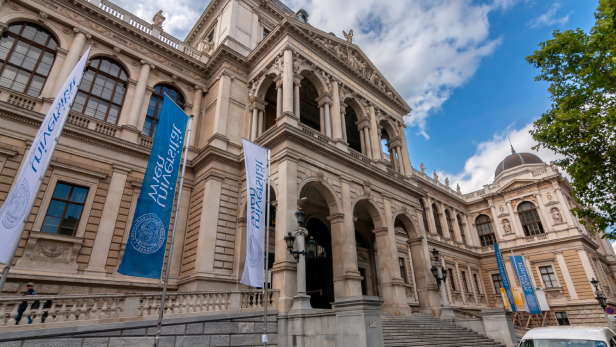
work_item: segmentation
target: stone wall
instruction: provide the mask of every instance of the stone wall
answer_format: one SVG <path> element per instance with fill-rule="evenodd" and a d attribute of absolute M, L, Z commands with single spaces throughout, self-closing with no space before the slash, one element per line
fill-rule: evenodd
<path fill-rule="evenodd" d="M 87 326 L 75 326 L 60 328 L 10 332 L 0 333 L 0 347 L 115 347 L 129 346 L 134 347 L 152 347 L 154 340 L 156 321 L 128 322 Z M 208 346 L 261 346 L 261 335 L 263 331 L 263 316 L 253 313 L 245 314 L 228 314 L 204 317 L 164 319 L 159 347 Z M 277 311 L 268 317 L 268 345 L 276 345 L 278 326 L 276 319 Z"/>

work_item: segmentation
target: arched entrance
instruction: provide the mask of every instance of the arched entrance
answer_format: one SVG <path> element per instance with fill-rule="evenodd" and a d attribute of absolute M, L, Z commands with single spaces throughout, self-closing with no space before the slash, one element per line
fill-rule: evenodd
<path fill-rule="evenodd" d="M 319 246 L 323 247 L 326 255 L 324 259 L 317 259 L 307 260 L 306 265 L 306 275 L 307 293 L 311 298 L 311 307 L 316 308 L 331 309 L 331 303 L 335 301 L 334 294 L 332 252 L 330 232 L 326 224 L 317 218 L 310 218 L 306 224 L 306 228 L 308 231 L 307 242 L 312 236 Z"/>
<path fill-rule="evenodd" d="M 303 78 L 301 82 L 300 91 L 300 122 L 317 131 L 321 131 L 322 121 L 323 116 L 318 104 L 317 99 L 319 96 L 317 89 L 313 83 L 307 78 Z"/>
<path fill-rule="evenodd" d="M 378 255 L 376 254 L 375 239 L 372 231 L 374 228 L 374 223 L 364 203 L 359 203 L 355 205 L 354 212 L 355 224 L 354 222 L 357 253 L 358 270 L 363 279 L 361 282 L 362 295 L 380 296 L 380 292 L 376 262 Z"/>

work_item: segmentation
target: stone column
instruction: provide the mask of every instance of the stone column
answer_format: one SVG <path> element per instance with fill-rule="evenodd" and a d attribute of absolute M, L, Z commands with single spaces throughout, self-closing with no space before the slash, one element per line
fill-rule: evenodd
<path fill-rule="evenodd" d="M 299 121 L 298 116 L 294 114 L 294 107 L 293 101 L 294 97 L 293 88 L 294 81 L 293 60 L 293 53 L 291 49 L 287 48 L 283 54 L 283 62 L 282 85 L 282 113 L 280 123 L 287 123 L 293 126 L 297 126 Z"/>
<path fill-rule="evenodd" d="M 538 203 L 542 221 L 544 226 L 545 226 L 546 232 L 549 231 L 553 231 L 553 224 L 542 200 L 542 197 L 540 193 L 539 193 L 535 195 L 536 198 Z"/>
<path fill-rule="evenodd" d="M 144 60 L 141 60 L 141 68 L 137 84 L 135 88 L 134 95 L 131 105 L 127 123 L 122 132 L 122 138 L 134 142 L 136 142 L 140 132 L 138 126 L 139 120 L 148 82 L 150 70 L 155 67 Z"/>
<path fill-rule="evenodd" d="M 393 216 L 391 209 L 390 197 L 384 197 L 383 200 L 385 215 L 384 215 L 386 226 L 375 231 L 379 262 L 379 267 L 381 275 L 381 286 L 385 303 L 382 311 L 392 314 L 410 316 L 411 312 L 410 308 L 407 303 L 405 285 L 400 274 L 400 269 L 398 265 L 398 255 Z"/>
<path fill-rule="evenodd" d="M 363 128 L 359 130 L 360 135 L 360 139 L 361 149 L 362 154 L 367 156 L 367 152 L 365 144 L 365 140 Z"/>
<path fill-rule="evenodd" d="M 303 77 L 302 76 L 298 76 L 296 75 L 293 82 L 294 86 L 294 113 L 297 118 L 300 119 L 300 89 L 301 81 Z"/>
<path fill-rule="evenodd" d="M 171 263 L 170 278 L 179 279 L 183 254 L 183 250 L 185 243 L 186 230 L 187 228 L 189 211 L 192 189 L 185 183 L 182 189 L 183 193 L 179 204 L 180 211 L 179 209 L 178 221 L 174 243 L 173 253 Z"/>
<path fill-rule="evenodd" d="M 410 155 L 408 149 L 408 145 L 404 129 L 407 127 L 404 123 L 399 123 L 399 128 L 400 136 L 402 140 L 402 154 L 403 152 L 402 159 L 404 164 L 405 171 L 407 176 L 411 176 L 412 174 L 412 167 L 410 159 Z"/>
<path fill-rule="evenodd" d="M 464 214 L 464 216 L 466 223 L 468 235 L 471 239 L 472 240 L 472 244 L 476 246 L 481 247 L 481 241 L 479 240 L 479 236 L 477 232 L 476 228 L 473 228 L 474 223 L 471 223 L 469 214 Z"/>
<path fill-rule="evenodd" d="M 330 110 L 330 106 L 329 102 L 325 102 L 323 105 L 324 110 L 324 114 L 326 127 L 326 135 L 331 138 L 332 136 L 331 123 Z"/>
<path fill-rule="evenodd" d="M 565 260 L 562 251 L 554 251 L 553 253 L 555 254 L 557 262 L 559 266 L 565 282 L 565 284 L 568 290 L 569 294 L 571 300 L 575 300 L 579 299 L 573 282 Z"/>
<path fill-rule="evenodd" d="M 428 247 L 426 235 L 428 231 L 424 229 L 424 225 L 420 221 L 419 226 L 419 232 L 420 236 L 417 239 L 409 240 L 409 244 L 411 247 L 411 255 L 413 259 L 413 263 L 417 265 L 415 271 L 417 282 L 416 286 L 418 294 L 419 308 L 420 313 L 430 314 L 435 317 L 440 317 L 441 313 L 441 302 L 439 290 L 436 280 L 431 272 L 431 259 L 430 251 Z M 416 209 L 415 212 L 417 220 L 421 221 L 425 212 L 420 209 Z"/>
<path fill-rule="evenodd" d="M 382 160 L 382 146 L 378 139 L 379 139 L 378 132 L 378 125 L 376 120 L 375 107 L 371 104 L 369 105 L 370 129 L 371 146 L 372 158 L 376 161 Z"/>
<path fill-rule="evenodd" d="M 524 236 L 524 232 L 521 229 L 520 221 L 516 212 L 515 214 L 510 201 L 506 201 L 507 208 L 510 215 L 510 223 L 516 235 L 522 237 Z"/>
<path fill-rule="evenodd" d="M 332 103 L 331 108 L 332 118 L 333 136 L 334 140 L 343 140 L 343 131 L 342 127 L 344 123 L 341 116 L 341 112 L 339 92 L 339 88 L 338 81 L 332 78 Z"/>
<path fill-rule="evenodd" d="M 492 202 L 493 201 L 489 201 L 489 204 L 492 216 L 491 221 L 494 226 L 495 234 L 497 240 L 500 241 L 503 239 L 504 231 L 503 233 L 502 227 L 498 221 L 497 212 L 495 207 Z"/>
<path fill-rule="evenodd" d="M 440 208 L 440 210 L 439 217 L 441 221 L 441 225 L 443 232 L 443 236 L 449 238 L 453 238 L 449 230 L 449 226 L 446 218 L 445 205 L 439 202 L 438 204 Z"/>
<path fill-rule="evenodd" d="M 258 114 L 259 110 L 255 107 L 252 109 L 252 113 L 251 132 L 251 141 L 255 141 L 258 135 Z"/>
<path fill-rule="evenodd" d="M 261 136 L 264 130 L 264 114 L 263 110 L 259 110 L 258 113 L 258 120 L 257 125 L 258 123 L 258 129 L 257 133 L 258 133 L 257 137 Z"/>
<path fill-rule="evenodd" d="M 346 124 L 346 120 L 345 118 L 346 110 L 346 104 L 343 104 L 341 101 L 340 108 L 340 115 L 341 123 L 342 135 L 342 139 L 345 143 L 349 141 L 347 141 Z"/>
<path fill-rule="evenodd" d="M 200 213 L 200 217 L 194 273 L 211 274 L 214 270 L 214 259 L 219 211 L 220 209 L 220 195 L 222 191 L 222 184 L 225 177 L 222 173 L 212 172 L 205 178 L 205 184 L 203 192 L 203 200 Z"/>
<path fill-rule="evenodd" d="M 147 88 L 146 86 L 146 91 L 142 102 L 141 109 L 137 123 L 138 134 L 139 133 L 141 133 L 143 129 L 145 123 L 147 112 L 149 101 L 151 97 L 154 92 L 154 88 L 148 86 Z M 133 102 L 135 101 L 134 99 Z"/>
<path fill-rule="evenodd" d="M 229 121 L 228 120 L 230 112 L 232 85 L 233 81 L 232 76 L 226 73 L 222 73 L 218 82 L 215 111 L 213 122 L 213 135 L 211 139 L 209 139 L 208 145 L 224 150 L 227 150 L 228 141 L 227 138 L 227 129 L 229 125 Z"/>
<path fill-rule="evenodd" d="M 401 149 L 402 148 L 398 146 L 397 148 L 396 146 L 396 152 L 398 156 L 398 160 L 399 170 L 401 174 L 406 176 L 407 174 L 405 170 L 403 157 Z"/>
<path fill-rule="evenodd" d="M 575 224 L 572 218 L 571 213 L 567 207 L 566 201 L 564 196 L 560 187 L 556 187 L 558 188 L 555 188 L 556 194 L 559 201 L 559 206 L 561 207 L 562 215 L 564 215 L 566 221 L 568 226 L 571 227 L 575 227 Z"/>
<path fill-rule="evenodd" d="M 306 293 L 306 256 L 300 254 L 299 259 L 297 262 L 297 294 L 293 298 L 293 304 L 291 309 L 292 311 L 299 310 L 308 310 L 312 309 L 310 302 L 310 297 Z M 307 229 L 300 227 L 293 233 L 296 238 L 295 245 L 297 251 L 301 253 L 305 251 L 305 238 L 308 233 Z"/>
<path fill-rule="evenodd" d="M 298 158 L 291 155 L 287 155 L 279 159 L 277 164 L 278 184 L 278 190 L 277 199 L 279 208 L 276 215 L 275 248 L 276 260 L 271 271 L 273 275 L 272 288 L 276 289 L 280 289 L 280 294 L 278 308 L 278 312 L 287 312 L 291 309 L 293 298 L 297 290 L 297 278 L 296 274 L 297 264 L 296 260 L 290 255 L 284 238 L 289 231 L 293 231 L 297 229 L 297 222 L 295 215 L 298 197 L 297 184 L 297 162 Z"/>
<path fill-rule="evenodd" d="M 366 155 L 371 159 L 373 159 L 372 149 L 370 144 L 371 144 L 370 136 L 369 132 L 369 128 L 370 127 L 366 126 L 363 128 L 364 132 L 364 138 L 366 151 Z"/>
<path fill-rule="evenodd" d="M 426 211 L 425 211 L 428 222 L 433 234 L 437 234 L 436 224 L 435 223 L 433 211 L 432 201 L 430 197 L 426 197 L 427 203 L 426 207 Z"/>
<path fill-rule="evenodd" d="M 282 115 L 283 94 L 282 84 L 282 80 L 276 82 L 277 96 L 277 106 L 276 119 L 278 120 Z"/>
<path fill-rule="evenodd" d="M 324 112 L 324 108 L 322 104 L 319 108 L 320 116 L 320 132 L 325 135 L 326 133 L 325 117 Z"/>
<path fill-rule="evenodd" d="M 128 173 L 132 170 L 129 168 L 118 165 L 114 165 L 112 174 L 104 204 L 98 229 L 96 233 L 95 239 L 88 265 L 84 272 L 87 274 L 103 274 L 107 273 L 106 264 L 112 239 L 115 229 L 118 213 L 121 205 Z"/>
<path fill-rule="evenodd" d="M 448 295 L 449 287 L 445 281 L 445 283 L 441 282 L 440 286 L 440 290 L 442 307 L 441 309 L 442 313 L 440 317 L 442 319 L 454 319 L 456 318 L 452 308 L 450 306 L 449 296 Z M 441 255 L 441 259 L 436 263 L 437 270 L 437 274 L 439 278 L 443 278 L 443 272 L 447 272 L 446 264 L 443 257 Z M 449 276 L 448 276 L 450 281 L 454 280 Z"/>
<path fill-rule="evenodd" d="M 192 135 L 190 139 L 189 147 L 196 148 L 197 140 L 197 136 L 194 136 L 198 133 L 195 130 L 199 129 L 201 118 L 201 104 L 203 97 L 203 91 L 202 87 L 195 85 L 194 88 L 193 106 L 192 113 L 194 116 L 193 123 L 192 128 L 193 126 L 193 131 Z"/>
<path fill-rule="evenodd" d="M 470 266 L 467 261 L 467 271 L 469 278 L 470 282 L 470 286 L 473 294 L 474 300 L 476 305 L 479 306 L 479 300 L 478 295 L 480 292 L 480 288 L 476 287 L 475 284 L 474 278 L 471 267 Z M 480 282 L 479 280 L 476 282 Z M 479 285 L 479 283 L 476 284 Z"/>
<path fill-rule="evenodd" d="M 343 213 L 336 213 L 327 218 L 331 222 L 332 251 L 334 258 L 334 292 L 336 301 L 341 298 L 362 295 L 361 288 L 361 284 L 362 278 L 358 270 L 355 231 L 353 220 L 353 211 L 352 200 L 350 190 L 350 180 L 345 177 L 340 177 L 340 186 L 342 197 L 343 208 Z"/>
<path fill-rule="evenodd" d="M 62 66 L 62 68 L 59 73 L 55 80 L 52 95 L 53 98 L 58 94 L 64 82 L 69 76 L 74 68 L 77 64 L 82 54 L 82 52 L 85 46 L 86 40 L 91 38 L 91 35 L 85 32 L 78 28 L 74 28 L 75 36 L 71 44 L 67 55 Z M 46 81 L 49 83 L 50 81 Z"/>
<path fill-rule="evenodd" d="M 128 79 L 128 86 L 126 90 L 126 93 L 119 118 L 117 124 L 119 126 L 127 125 L 128 123 L 130 111 L 134 97 L 136 86 L 138 82 L 132 79 Z"/>
<path fill-rule="evenodd" d="M 391 166 L 392 164 L 392 169 L 397 172 L 399 171 L 396 157 L 395 148 L 391 146 L 389 146 L 390 158 Z"/>
<path fill-rule="evenodd" d="M 457 259 L 454 259 L 454 264 L 456 272 L 458 278 L 459 286 L 462 298 L 464 305 L 468 305 L 468 303 L 466 299 L 466 295 L 465 289 L 463 285 L 463 281 L 461 272 L 459 268 L 459 264 Z"/>
<path fill-rule="evenodd" d="M 463 242 L 461 236 L 461 232 L 460 227 L 457 222 L 457 215 L 454 210 L 454 212 L 452 218 L 453 218 L 453 222 L 452 220 L 455 235 L 454 235 L 453 239 L 459 242 Z"/>

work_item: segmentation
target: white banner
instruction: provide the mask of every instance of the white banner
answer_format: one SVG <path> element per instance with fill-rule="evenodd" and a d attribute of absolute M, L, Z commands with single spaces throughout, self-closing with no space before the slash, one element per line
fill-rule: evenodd
<path fill-rule="evenodd" d="M 250 141 L 243 139 L 243 143 L 247 184 L 247 216 L 246 239 L 246 259 L 242 278 L 240 283 L 255 287 L 263 287 L 264 279 L 264 254 L 265 222 L 267 206 L 266 202 L 267 186 L 267 149 L 264 148 Z"/>
<path fill-rule="evenodd" d="M 90 50 L 88 49 L 75 67 L 57 95 L 41 125 L 23 165 L 20 175 L 16 178 L 15 185 L 0 209 L 0 263 L 6 263 L 9 259 L 14 243 L 21 230 L 25 215 L 28 211 L 31 201 L 37 194 L 38 182 L 41 176 L 45 174 L 45 166 L 50 155 L 54 141 L 61 131 L 66 117 L 77 92 Z"/>

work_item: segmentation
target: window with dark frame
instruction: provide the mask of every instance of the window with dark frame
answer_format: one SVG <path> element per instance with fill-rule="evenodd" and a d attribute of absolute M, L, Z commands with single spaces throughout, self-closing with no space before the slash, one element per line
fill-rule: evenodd
<path fill-rule="evenodd" d="M 478 294 L 483 294 L 480 285 L 479 287 L 479 283 L 478 279 L 477 274 L 473 274 L 473 278 L 475 285 Z"/>
<path fill-rule="evenodd" d="M 263 39 L 264 39 L 270 34 L 270 30 L 269 30 L 265 28 L 263 28 Z"/>
<path fill-rule="evenodd" d="M 439 216 L 438 208 L 433 203 L 432 208 L 432 210 L 435 223 L 436 231 L 438 235 L 443 236 L 443 234 Z"/>
<path fill-rule="evenodd" d="M 459 215 L 456 216 L 456 217 L 458 225 L 460 232 L 461 239 L 462 243 L 466 244 L 466 242 L 465 231 L 461 220 Z"/>
<path fill-rule="evenodd" d="M 493 274 L 491 275 L 495 290 L 498 293 L 500 293 L 500 288 L 503 288 L 504 286 L 500 274 Z"/>
<path fill-rule="evenodd" d="M 453 238 L 453 235 L 455 235 L 453 225 L 453 219 L 452 219 L 450 214 L 449 211 L 445 210 L 445 214 L 447 222 L 448 229 L 451 237 Z"/>
<path fill-rule="evenodd" d="M 558 282 L 552 266 L 548 265 L 549 266 L 543 266 L 539 267 L 539 270 L 546 288 L 553 288 L 558 287 Z"/>
<path fill-rule="evenodd" d="M 45 83 L 55 59 L 57 43 L 49 31 L 35 24 L 26 22 L 21 22 L 10 25 L 0 40 L 0 86 L 34 97 L 38 97 Z"/>
<path fill-rule="evenodd" d="M 41 232 L 55 234 L 74 236 L 80 220 L 84 207 L 85 202 L 89 189 L 71 184 L 58 182 L 55 188 L 41 228 Z"/>
<path fill-rule="evenodd" d="M 463 290 L 464 288 L 465 293 L 470 293 L 471 291 L 469 289 L 466 276 L 466 272 L 465 271 L 461 271 L 461 275 L 463 286 Z"/>
<path fill-rule="evenodd" d="M 535 205 L 529 202 L 522 202 L 518 207 L 518 212 L 521 223 L 523 227 L 524 232 L 526 236 L 531 236 L 545 233 L 539 215 L 538 211 Z"/>
<path fill-rule="evenodd" d="M 124 69 L 119 63 L 107 58 L 98 58 L 92 60 L 85 72 L 73 105 L 72 110 L 112 124 L 116 124 L 118 120 L 125 97 L 127 86 L 128 75 Z"/>
<path fill-rule="evenodd" d="M 207 41 L 210 43 L 212 43 L 214 38 L 214 31 L 212 30 L 208 36 L 207 34 Z"/>
<path fill-rule="evenodd" d="M 156 132 L 158 123 L 162 109 L 165 94 L 167 94 L 171 100 L 173 100 L 180 108 L 184 109 L 185 101 L 179 90 L 174 87 L 167 85 L 159 85 L 154 88 L 154 91 L 149 101 L 146 115 L 146 119 L 143 127 L 142 134 L 149 136 L 154 137 Z"/>
<path fill-rule="evenodd" d="M 405 262 L 405 258 L 400 257 L 399 260 L 399 264 L 401 276 L 404 282 L 404 283 L 408 283 L 407 275 L 406 270 Z"/>
<path fill-rule="evenodd" d="M 426 209 L 422 200 L 420 198 L 420 203 L 423 211 L 422 215 L 424 226 L 426 233 L 430 232 L 430 230 L 427 219 L 427 213 Z"/>
<path fill-rule="evenodd" d="M 480 240 L 482 246 L 489 246 L 495 244 L 495 236 L 494 232 L 490 218 L 485 215 L 480 215 L 476 220 L 476 226 L 477 230 Z"/>
<path fill-rule="evenodd" d="M 448 269 L 449 275 L 449 276 L 450 281 L 449 282 L 453 291 L 457 291 L 454 275 L 452 267 Z"/>
<path fill-rule="evenodd" d="M 555 317 L 556 315 L 557 321 L 559 326 L 566 325 L 570 325 L 567 314 L 566 312 L 555 312 Z"/>

